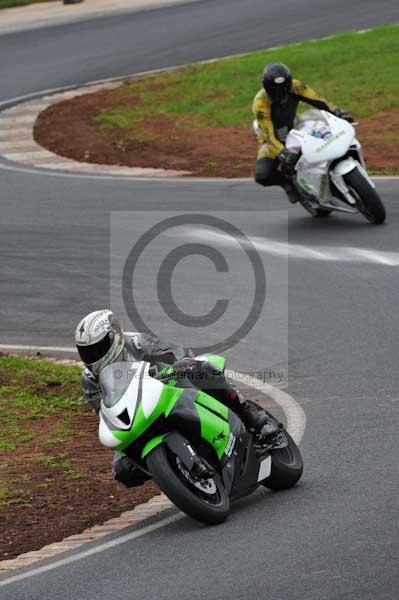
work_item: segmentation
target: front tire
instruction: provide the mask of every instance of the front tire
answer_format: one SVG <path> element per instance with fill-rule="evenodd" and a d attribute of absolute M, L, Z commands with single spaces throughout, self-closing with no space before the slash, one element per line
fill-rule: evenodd
<path fill-rule="evenodd" d="M 216 489 L 215 494 L 209 495 L 197 489 L 183 467 L 179 463 L 178 457 L 167 448 L 164 443 L 152 450 L 146 459 L 148 468 L 154 480 L 159 487 L 174 504 L 184 512 L 196 520 L 206 524 L 214 525 L 222 522 L 227 518 L 230 508 L 230 499 L 219 475 L 215 473 L 212 480 Z"/>
<path fill-rule="evenodd" d="M 380 224 L 384 223 L 386 216 L 386 212 L 383 204 L 377 192 L 369 182 L 357 168 L 343 176 L 344 179 L 350 190 L 352 195 L 356 201 L 358 209 L 365 217 L 368 221 L 374 224 Z"/>
<path fill-rule="evenodd" d="M 281 490 L 288 489 L 294 486 L 302 476 L 303 470 L 303 463 L 300 451 L 296 443 L 285 430 L 284 433 L 288 440 L 288 446 L 284 448 L 272 451 L 271 454 L 272 463 L 270 476 L 263 482 L 264 487 L 274 490 Z"/>

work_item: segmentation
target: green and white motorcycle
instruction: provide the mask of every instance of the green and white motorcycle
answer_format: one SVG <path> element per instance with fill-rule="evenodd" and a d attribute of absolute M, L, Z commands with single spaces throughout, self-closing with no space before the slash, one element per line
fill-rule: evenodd
<path fill-rule="evenodd" d="M 271 438 L 263 439 L 247 430 L 237 415 L 211 396 L 193 387 L 190 381 L 177 381 L 171 367 L 159 376 L 151 376 L 150 364 L 146 362 L 118 362 L 108 366 L 101 372 L 100 383 L 103 397 L 99 414 L 99 438 L 102 444 L 129 456 L 140 469 L 150 476 L 177 507 L 196 520 L 209 524 L 216 524 L 225 520 L 229 513 L 231 501 L 250 494 L 260 485 L 274 490 L 289 489 L 301 478 L 303 467 L 300 451 L 292 438 L 283 428 Z M 224 369 L 224 358 L 214 355 L 206 355 L 206 359 L 219 369 Z"/>

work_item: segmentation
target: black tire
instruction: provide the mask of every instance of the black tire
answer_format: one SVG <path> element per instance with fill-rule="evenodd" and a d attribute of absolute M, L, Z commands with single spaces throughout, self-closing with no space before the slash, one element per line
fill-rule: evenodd
<path fill-rule="evenodd" d="M 264 487 L 274 490 L 282 490 L 291 488 L 296 484 L 302 475 L 303 469 L 303 461 L 298 447 L 290 435 L 286 431 L 284 432 L 288 439 L 288 447 L 278 450 L 271 451 L 272 464 L 270 476 L 263 482 Z"/>
<path fill-rule="evenodd" d="M 221 523 L 227 518 L 230 508 L 230 500 L 220 477 L 216 472 L 213 478 L 217 489 L 218 498 L 215 498 L 215 503 L 208 502 L 205 497 L 193 486 L 189 482 L 179 471 L 175 455 L 163 444 L 154 449 L 147 457 L 147 466 L 154 480 L 160 488 L 175 505 L 192 518 L 203 523 L 213 525 Z"/>
<path fill-rule="evenodd" d="M 386 212 L 383 204 L 377 192 L 369 182 L 357 168 L 343 176 L 343 178 L 350 189 L 353 196 L 357 202 L 357 207 L 369 222 L 376 224 L 380 224 L 384 223 L 386 216 Z"/>

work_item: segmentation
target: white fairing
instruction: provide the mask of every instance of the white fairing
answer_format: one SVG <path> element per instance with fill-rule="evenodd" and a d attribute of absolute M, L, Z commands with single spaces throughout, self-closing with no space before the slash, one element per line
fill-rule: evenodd
<path fill-rule="evenodd" d="M 117 446 L 120 442 L 111 431 L 130 430 L 140 402 L 145 417 L 148 418 L 157 406 L 160 397 L 164 386 L 161 382 L 156 380 L 149 375 L 150 363 L 141 362 L 139 363 L 115 363 L 104 370 L 104 379 L 110 381 L 111 397 L 102 400 L 100 410 L 99 439 L 102 444 L 112 448 Z M 122 389 L 112 389 L 112 378 L 123 385 Z M 124 390 L 123 381 L 125 381 L 127 386 Z M 123 379 L 128 375 L 129 379 Z M 119 418 L 123 414 L 123 419 Z"/>
<path fill-rule="evenodd" d="M 342 176 L 356 168 L 365 172 L 360 143 L 356 140 L 354 127 L 348 122 L 325 111 L 308 110 L 299 117 L 295 128 L 287 135 L 286 146 L 289 151 L 302 154 L 296 166 L 296 178 L 298 186 L 311 195 L 315 197 L 322 203 L 329 203 L 333 197 L 330 184 L 330 179 L 345 197 L 349 204 L 356 204 L 347 187 Z M 359 156 L 359 162 L 352 158 L 344 158 L 350 148 Z M 329 171 L 331 162 L 342 157 L 342 161 L 335 166 L 333 171 Z"/>
<path fill-rule="evenodd" d="M 300 146 L 303 158 L 309 163 L 317 163 L 330 161 L 345 155 L 355 138 L 355 131 L 353 126 L 345 120 L 336 117 L 325 111 L 307 111 L 300 119 L 298 128 L 291 131 L 287 137 L 286 146 L 289 149 Z M 313 119 L 308 117 L 318 117 Z M 323 137 L 316 137 L 319 135 Z"/>
<path fill-rule="evenodd" d="M 120 440 L 119 440 L 114 436 L 105 423 L 100 413 L 99 433 L 98 434 L 100 443 L 105 446 L 110 448 L 114 448 L 120 444 Z"/>
<path fill-rule="evenodd" d="M 334 175 L 338 177 L 346 174 L 352 171 L 357 167 L 357 162 L 351 157 L 339 162 L 334 168 L 333 171 Z"/>
<path fill-rule="evenodd" d="M 163 388 L 163 384 L 159 381 L 148 377 L 145 381 L 143 387 L 142 403 L 141 404 L 144 415 L 147 418 L 152 414 L 158 403 Z"/>
<path fill-rule="evenodd" d="M 110 408 L 105 405 L 103 401 L 101 404 L 101 414 L 103 415 L 113 424 L 119 429 L 130 429 L 132 420 L 136 410 L 136 408 L 140 386 L 141 377 L 133 376 L 123 395 L 121 397 L 119 401 Z M 127 424 L 121 421 L 117 416 L 125 410 L 126 408 L 129 418 L 129 423 Z M 149 363 L 147 363 L 146 370 L 148 373 Z"/>

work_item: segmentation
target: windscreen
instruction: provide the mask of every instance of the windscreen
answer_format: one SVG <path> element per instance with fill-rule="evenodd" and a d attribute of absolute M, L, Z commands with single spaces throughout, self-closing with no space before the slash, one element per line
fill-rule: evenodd
<path fill-rule="evenodd" d="M 298 124 L 297 128 L 301 128 L 301 126 L 304 126 L 307 121 L 321 121 L 325 123 L 327 123 L 327 121 L 323 114 L 320 110 L 316 109 L 311 109 L 304 112 L 297 117 L 298 119 Z"/>
<path fill-rule="evenodd" d="M 99 378 L 99 382 L 102 392 L 104 405 L 109 408 L 115 405 L 122 397 L 133 378 L 139 376 L 139 362 L 115 362 L 103 369 L 100 374 Z"/>

